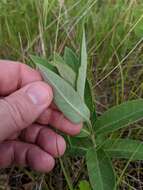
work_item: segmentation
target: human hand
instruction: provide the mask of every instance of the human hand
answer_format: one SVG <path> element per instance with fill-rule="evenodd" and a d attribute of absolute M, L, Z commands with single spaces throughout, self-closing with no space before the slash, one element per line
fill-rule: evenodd
<path fill-rule="evenodd" d="M 81 124 L 77 125 L 72 123 L 64 117 L 62 113 L 52 104 L 53 95 L 51 87 L 42 81 L 40 74 L 36 70 L 32 69 L 26 65 L 17 62 L 5 61 L 0 61 L 0 129 L 0 168 L 4 168 L 9 166 L 13 164 L 24 166 L 30 166 L 32 169 L 43 172 L 47 172 L 51 170 L 54 166 L 55 162 L 54 158 L 61 156 L 65 152 L 66 146 L 65 140 L 59 135 L 49 128 L 44 126 L 49 124 L 53 127 L 66 133 L 70 135 L 75 135 L 79 133 L 82 126 Z"/>

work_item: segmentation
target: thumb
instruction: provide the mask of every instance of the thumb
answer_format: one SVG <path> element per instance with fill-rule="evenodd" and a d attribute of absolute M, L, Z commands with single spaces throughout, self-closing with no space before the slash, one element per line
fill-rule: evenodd
<path fill-rule="evenodd" d="M 40 82 L 35 82 L 28 85 L 27 85 L 19 90 L 8 96 L 4 98 L 0 99 L 0 141 L 4 140 L 15 132 L 19 131 L 27 127 L 33 123 L 40 115 L 51 103 L 53 96 L 52 90 L 50 86 L 49 86 L 43 82 L 39 81 Z"/>

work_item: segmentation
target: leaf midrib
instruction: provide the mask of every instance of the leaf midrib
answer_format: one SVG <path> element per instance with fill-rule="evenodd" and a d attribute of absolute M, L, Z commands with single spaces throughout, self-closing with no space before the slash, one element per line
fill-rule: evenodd
<path fill-rule="evenodd" d="M 99 127 L 99 124 L 98 127 L 99 127 L 99 129 L 97 129 L 97 132 L 101 131 L 102 130 L 106 128 L 116 124 L 116 123 L 119 123 L 121 121 L 125 119 L 128 119 L 130 117 L 138 113 L 143 112 L 143 109 L 139 111 L 136 111 L 136 112 L 130 114 L 127 117 L 122 117 L 122 119 L 115 120 L 117 121 L 111 122 L 108 125 L 103 125 L 104 127 L 101 126 L 101 128 Z M 98 120 L 95 122 L 95 125 L 97 125 L 99 121 L 100 122 L 100 120 Z M 133 122 L 135 122 L 141 119 L 138 119 Z M 130 124 L 130 122 L 128 124 Z M 102 117 L 102 116 L 101 117 Z M 104 117 L 104 116 L 103 116 Z M 142 116 L 143 117 L 143 116 Z M 103 119 L 102 119 L 103 120 Z M 97 124 L 96 123 L 97 123 Z"/>
<path fill-rule="evenodd" d="M 110 149 L 106 148 L 105 149 L 106 151 L 119 152 L 133 153 L 134 152 L 130 150 L 126 150 L 122 149 L 122 150 L 118 148 L 119 149 L 115 148 L 117 149 L 109 148 Z M 139 147 L 135 148 L 138 149 L 138 148 Z M 136 151 L 136 153 L 137 153 L 137 152 Z M 142 151 L 142 153 L 143 153 L 143 152 Z"/>
<path fill-rule="evenodd" d="M 64 99 L 73 109 L 74 110 L 75 110 L 77 114 L 81 117 L 83 117 L 87 122 L 88 120 L 85 116 L 80 114 L 79 110 L 76 109 L 68 100 L 67 98 L 66 100 L 66 98 L 62 92 L 61 93 L 58 87 L 57 88 L 54 82 L 52 81 L 51 81 L 54 86 L 54 88 L 56 88 L 59 93 Z M 47 71 L 50 72 L 52 71 Z M 40 66 L 41 66 L 41 65 L 40 64 Z M 47 69 L 47 68 L 46 67 L 46 69 Z M 43 72 L 43 71 L 42 70 L 42 72 Z M 58 76 L 57 77 L 58 79 Z M 64 80 L 64 82 L 65 82 L 65 81 Z M 79 96 L 79 98 L 80 98 L 80 97 Z"/>
<path fill-rule="evenodd" d="M 102 176 L 99 165 L 98 156 L 96 151 L 97 166 L 98 168 L 97 172 L 99 169 L 100 182 L 102 189 L 104 190 L 103 181 L 102 180 Z"/>

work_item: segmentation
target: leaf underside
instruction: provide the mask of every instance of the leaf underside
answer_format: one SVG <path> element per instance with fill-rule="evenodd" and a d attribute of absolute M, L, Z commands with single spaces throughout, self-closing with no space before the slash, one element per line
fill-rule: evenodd
<path fill-rule="evenodd" d="M 79 123 L 84 121 L 88 121 L 90 116 L 90 114 L 89 110 L 83 101 L 75 90 L 63 79 L 53 72 L 48 69 L 42 65 L 38 64 L 38 67 L 45 81 L 47 82 L 52 86 L 54 94 L 54 101 L 57 106 L 64 114 L 68 119 L 75 123 Z"/>
<path fill-rule="evenodd" d="M 84 100 L 84 96 L 85 86 L 86 80 L 87 64 L 87 54 L 86 45 L 85 30 L 83 30 L 83 34 L 81 47 L 81 51 L 80 64 L 78 75 L 77 80 L 77 91 Z"/>
<path fill-rule="evenodd" d="M 58 71 L 55 66 L 49 63 L 47 59 L 39 57 L 40 56 L 31 55 L 30 57 L 33 62 L 37 65 L 38 64 L 40 64 L 46 67 L 50 70 L 58 74 Z"/>
<path fill-rule="evenodd" d="M 63 57 L 61 57 L 57 54 L 55 54 L 55 58 L 53 62 L 53 64 L 57 69 L 60 74 L 61 77 L 71 85 L 75 88 L 76 76 L 76 74 L 70 66 L 69 67 L 62 58 Z"/>

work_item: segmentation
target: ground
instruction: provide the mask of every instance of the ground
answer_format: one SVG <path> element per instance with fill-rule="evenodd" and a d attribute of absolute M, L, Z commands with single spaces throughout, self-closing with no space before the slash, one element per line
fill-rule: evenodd
<path fill-rule="evenodd" d="M 56 51 L 62 54 L 65 46 L 70 46 L 75 52 L 79 53 L 82 30 L 82 23 L 85 22 L 88 48 L 88 77 L 92 85 L 98 116 L 112 106 L 117 105 L 125 101 L 142 97 L 143 93 L 143 42 L 143 4 L 142 0 L 71 0 L 25 0 L 21 1 L 17 0 L 0 0 L 0 58 L 6 59 L 17 60 L 32 65 L 28 55 L 33 54 L 37 54 L 48 58 Z M 49 174 L 42 175 L 27 168 L 12 167 L 4 170 L 0 170 L 0 189 L 21 190 L 43 189 L 48 190 L 65 190 L 69 189 L 69 182 L 74 190 L 78 190 L 78 184 L 83 180 L 88 180 L 87 170 L 84 162 L 84 158 L 80 157 L 71 158 L 65 155 L 62 159 L 64 170 L 61 166 L 61 162 L 57 161 L 56 168 Z M 143 190 L 143 162 L 132 162 L 125 160 L 113 160 L 117 174 L 119 189 L 124 190 Z M 111 135 L 127 137 L 143 140 L 142 121 L 126 129 L 118 131 Z"/>

